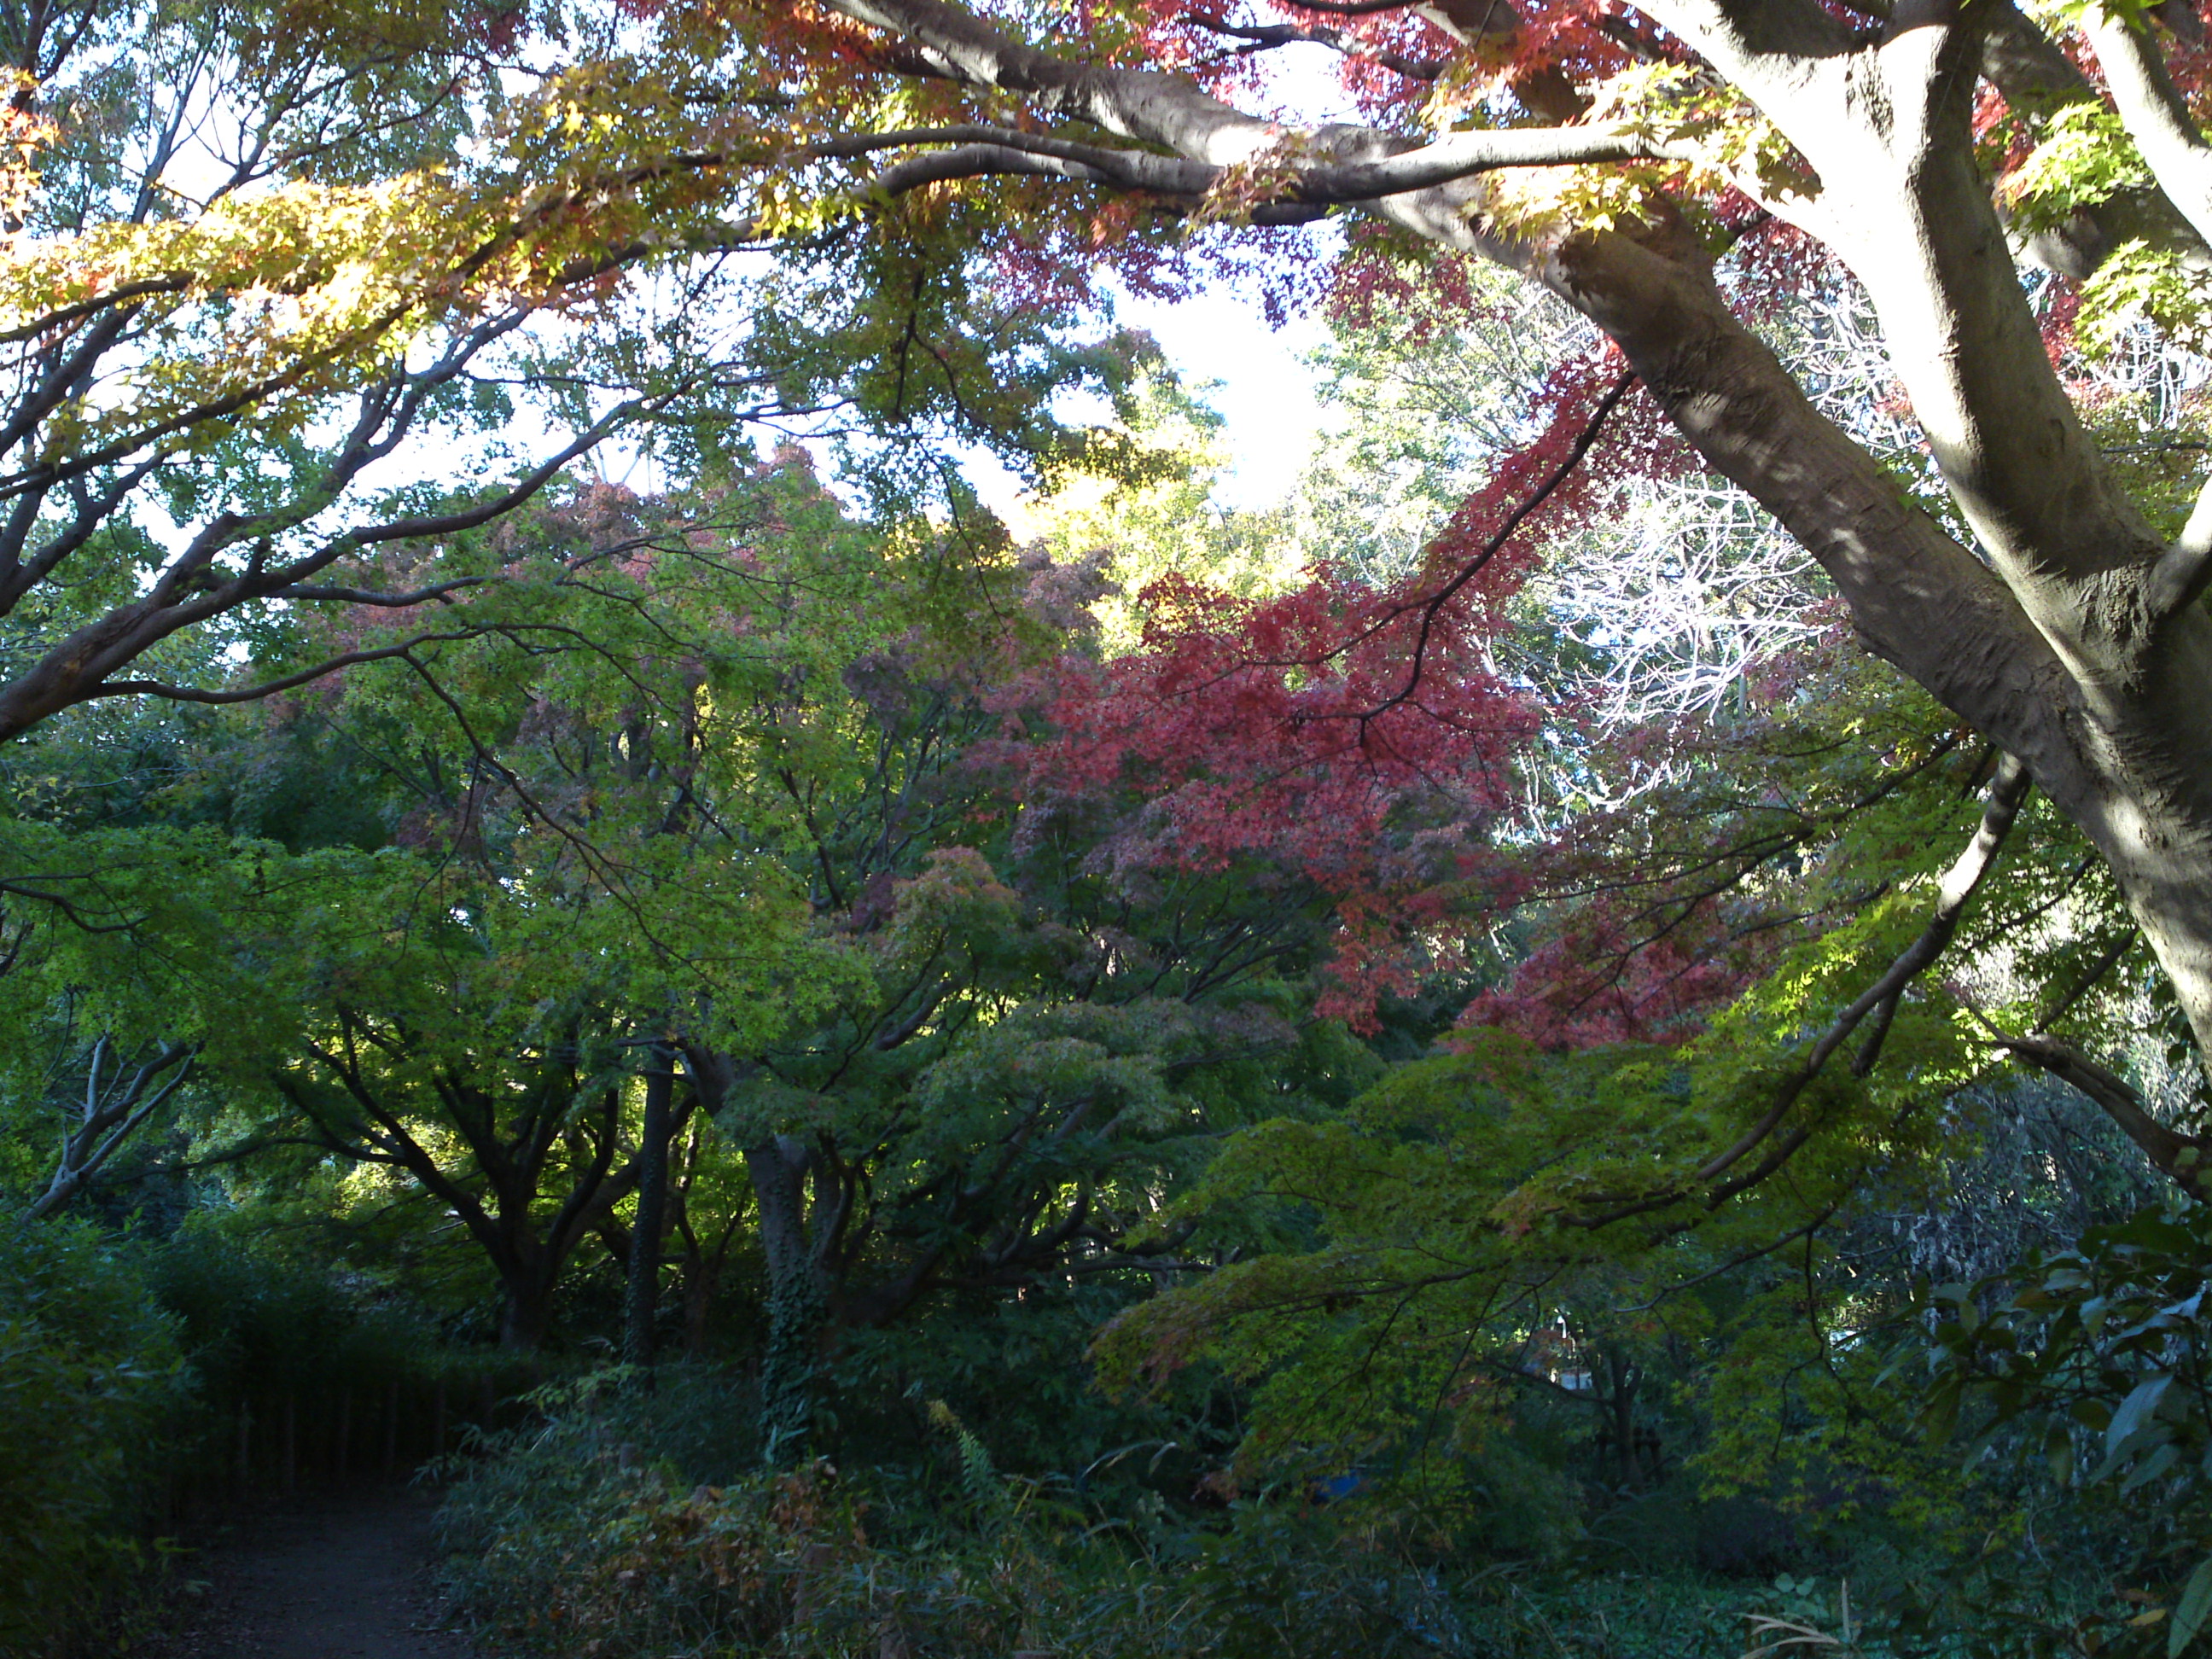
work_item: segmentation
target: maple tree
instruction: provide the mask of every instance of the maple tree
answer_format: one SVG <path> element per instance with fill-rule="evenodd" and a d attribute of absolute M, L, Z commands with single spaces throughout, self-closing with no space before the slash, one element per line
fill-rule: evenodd
<path fill-rule="evenodd" d="M 94 926 L 32 926 L 0 985 L 70 1055 L 155 1035 L 212 1081 L 185 1118 L 200 1158 L 239 1169 L 241 1192 L 302 1170 L 351 1170 L 453 1211 L 501 1285 L 502 1340 L 530 1350 L 595 1237 L 641 1272 L 647 1329 L 663 1234 L 682 1237 L 692 1317 L 743 1218 L 764 1278 L 770 1426 L 802 1438 L 838 1339 L 898 1322 L 933 1297 L 1019 1290 L 1046 1274 L 1164 1271 L 1176 1240 L 1152 1224 L 1158 1188 L 1197 1158 L 1203 1136 L 1364 1077 L 1368 1063 L 1332 1024 L 1302 1031 L 1289 1016 L 1334 936 L 1328 873 L 1233 836 L 1191 860 L 1131 858 L 1154 798 L 1115 770 L 1052 786 L 1051 688 L 1085 683 L 1096 567 L 965 549 L 952 532 L 852 520 L 795 450 L 665 501 L 600 487 L 509 520 L 498 552 L 519 576 L 473 603 L 501 625 L 427 643 L 197 737 L 193 761 L 164 799 L 103 800 L 50 779 L 49 818 L 153 817 L 161 829 L 108 829 L 105 880 L 49 879 Z M 49 763 L 74 739 L 97 775 L 118 732 L 76 712 L 43 738 Z M 704 1115 L 744 1185 L 736 1196 L 690 1129 Z M 24 856 L 54 859 L 38 824 L 17 829 Z M 249 989 L 275 981 L 295 988 L 271 1006 Z M 1340 837 L 1355 849 L 1377 815 L 1372 808 Z M 675 1142 L 673 1180 L 652 1165 Z"/>
<path fill-rule="evenodd" d="M 823 232 L 765 277 L 758 262 L 780 226 L 735 198 L 720 159 L 762 143 L 752 106 L 710 83 L 697 51 L 679 38 L 641 58 L 623 17 L 596 8 L 244 6 L 222 11 L 40 3 L 0 17 L 11 81 L 0 176 L 0 350 L 4 350 L 0 600 L 9 661 L 0 682 L 0 737 L 14 738 L 82 702 L 136 696 L 219 705 L 258 699 L 346 666 L 489 627 L 468 602 L 509 574 L 479 533 L 616 440 L 683 467 L 695 453 L 745 447 L 763 427 L 882 440 L 864 469 L 878 486 L 913 487 L 899 447 L 950 428 L 1030 467 L 1098 447 L 1051 417 L 1049 394 L 1070 382 L 1112 388 L 1121 357 L 1070 340 L 1051 316 L 977 292 L 957 242 L 924 226 L 896 243 Z M 346 618 L 315 657 L 268 660 L 292 619 L 317 611 Z"/>
<path fill-rule="evenodd" d="M 1862 1481 L 1960 1528 L 1980 1510 L 1863 1401 L 1911 1271 L 1976 1272 L 2143 1197 L 2136 1155 L 2201 1197 L 2205 1136 L 2186 1036 L 2212 1036 L 2203 519 L 2188 519 L 2203 246 L 2190 192 L 2205 46 L 2188 7 L 1755 3 L 1152 4 L 738 3 L 252 13 L 232 34 L 164 12 L 160 45 L 112 61 L 178 95 L 147 119 L 91 94 L 120 25 L 88 9 L 27 27 L 1 285 L 21 322 L 17 500 L 0 999 L 43 1041 L 8 1055 L 10 1175 L 37 1208 L 84 1202 L 154 1112 L 258 1204 L 294 1176 L 453 1210 L 504 1290 L 507 1339 L 529 1347 L 605 1247 L 629 1278 L 623 1352 L 647 1360 L 666 1234 L 681 1240 L 692 1340 L 733 1286 L 769 1458 L 861 1437 L 852 1419 L 1008 1340 L 1097 1325 L 1113 1379 L 1226 1376 L 1235 1450 L 1194 1504 L 1265 1485 L 1465 1528 L 1500 1482 L 1563 1515 L 1580 1500 L 1523 1456 L 1528 1399 L 1589 1419 L 1595 1479 L 1649 1494 L 1695 1443 L 1707 1474 L 1785 1496 Z M 1327 308 L 1338 388 L 1371 403 L 1293 514 L 1231 522 L 1158 452 L 1206 435 L 1130 340 L 1088 348 L 1101 269 L 1161 292 L 1240 271 Z M 1161 491 L 1047 520 L 1051 550 L 1012 547 L 933 443 L 980 438 L 1043 479 L 1084 467 Z M 1650 546 L 1695 533 L 1698 572 L 1751 596 L 1734 646 L 1684 642 Z M 2079 1088 L 2112 1127 L 2066 1119 L 2006 1162 L 2008 1055 Z M 1260 64 L 1288 50 L 1340 58 L 1359 123 L 1286 118 Z M 232 79 L 256 128 L 213 185 L 188 112 L 195 73 Z M 995 1381 L 994 1435 L 1062 1446 L 1058 1376 Z M 665 482 L 658 497 L 561 482 L 562 465 L 626 432 Z M 746 429 L 769 417 L 842 439 L 843 506 L 793 450 L 761 461 Z M 1902 1218 L 2005 1236 L 1966 1267 L 1900 1244 Z M 179 705 L 277 699 L 234 731 L 116 708 L 133 693 Z M 2051 1223 L 2057 1152 L 2088 1146 L 2112 1179 Z M 1052 399 L 1072 383 L 1114 392 L 1122 431 L 1070 429 Z M 1340 247 L 1297 228 L 1344 208 L 1362 221 Z M 1747 489 L 1824 575 L 1749 525 Z M 989 1461 L 949 1409 L 975 1489 Z"/>
<path fill-rule="evenodd" d="M 2202 1044 L 2212 1025 L 2212 913 L 2205 906 L 2209 762 L 2200 748 L 2205 532 L 2183 528 L 2170 481 L 2130 489 L 2055 362 L 2013 246 L 2083 279 L 2083 313 L 2100 328 L 2131 305 L 2164 325 L 2190 327 L 2202 144 L 2187 115 L 2196 37 L 2127 6 L 2030 14 L 2003 5 L 1544 4 L 1474 7 L 1085 8 L 1080 44 L 1054 35 L 1050 16 L 915 0 L 852 0 L 813 11 L 658 12 L 670 39 L 717 37 L 726 74 L 784 76 L 801 88 L 763 196 L 835 217 L 869 188 L 933 179 L 932 212 L 966 201 L 999 211 L 998 246 L 1013 278 L 1079 293 L 1086 241 L 1157 276 L 1164 229 L 1194 219 L 1208 248 L 1233 238 L 1217 223 L 1295 226 L 1348 205 L 1401 236 L 1503 264 L 1587 317 L 1703 463 L 1753 495 L 1819 562 L 1847 607 L 1855 635 L 2018 763 L 2097 849 Z M 1761 339 L 1722 243 L 1737 243 L 1783 289 L 1832 258 L 1869 294 L 1943 495 L 1923 496 L 1827 416 Z M 1241 107 L 1255 56 L 1302 43 L 1339 52 L 1367 120 L 1304 124 Z M 1468 541 L 1445 544 L 1407 595 L 1419 627 L 1465 568 Z M 2025 1033 L 2017 1053 L 2075 1064 Z"/>

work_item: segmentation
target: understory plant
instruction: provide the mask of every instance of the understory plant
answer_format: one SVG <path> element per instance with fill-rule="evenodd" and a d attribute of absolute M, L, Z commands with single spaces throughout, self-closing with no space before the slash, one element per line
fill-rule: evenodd
<path fill-rule="evenodd" d="M 33 1656 L 63 1652 L 131 1582 L 146 1559 L 147 1522 L 156 1518 L 178 1433 L 191 1405 L 192 1377 L 182 1361 L 173 1322 L 155 1303 L 136 1256 L 88 1226 L 64 1222 L 0 1227 L 0 1654 Z"/>
<path fill-rule="evenodd" d="M 1291 1488 L 1178 1516 L 1142 1501 L 1121 1502 L 1062 1478 L 1007 1475 L 951 1408 L 933 1403 L 927 1459 L 942 1479 L 918 1484 L 908 1471 L 838 1467 L 824 1457 L 775 1470 L 753 1461 L 710 1484 L 696 1474 L 739 1449 L 702 1433 L 696 1412 L 717 1392 L 705 1369 L 671 1368 L 651 1395 L 622 1370 L 538 1390 L 531 1422 L 488 1437 L 448 1467 L 455 1477 L 441 1517 L 449 1591 L 488 1653 L 597 1659 L 995 1659 L 1022 1653 L 1079 1659 L 1316 1659 L 1349 1654 L 1482 1659 L 1737 1659 L 1758 1614 L 1826 1631 L 1851 1592 L 1835 1578 L 1724 1582 L 1686 1571 L 1626 1571 L 1421 1551 L 1376 1515 Z"/>

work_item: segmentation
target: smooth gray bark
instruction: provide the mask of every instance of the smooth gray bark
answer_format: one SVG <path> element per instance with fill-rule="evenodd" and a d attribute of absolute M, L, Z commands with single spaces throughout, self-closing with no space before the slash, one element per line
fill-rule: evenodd
<path fill-rule="evenodd" d="M 114 1155 L 191 1076 L 197 1050 L 182 1043 L 164 1044 L 134 1068 L 113 1054 L 112 1041 L 105 1034 L 95 1042 L 87 1061 L 87 1080 L 82 1109 L 64 1134 L 54 1170 L 45 1190 L 24 1210 L 23 1219 L 36 1220 L 64 1208 L 84 1190 Z"/>

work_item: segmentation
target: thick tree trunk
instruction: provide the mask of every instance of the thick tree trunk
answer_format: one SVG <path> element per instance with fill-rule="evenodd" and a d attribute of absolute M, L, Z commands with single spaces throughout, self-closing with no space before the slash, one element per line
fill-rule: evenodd
<path fill-rule="evenodd" d="M 1876 500 L 1873 461 L 1825 425 L 1778 364 L 1742 374 L 1745 332 L 1684 295 L 1696 283 L 1678 261 L 1672 279 L 1605 280 L 1605 253 L 1565 249 L 1553 285 L 1614 335 L 1709 461 L 1760 499 L 1833 574 L 1871 645 L 2022 763 L 2102 855 L 2169 979 L 2203 1054 L 2212 1054 L 2212 620 L 2192 598 L 2202 576 L 2177 575 L 2173 555 L 2112 479 L 2047 356 L 1974 149 L 1969 116 L 1983 53 L 1978 32 L 1949 18 L 1895 29 L 1877 46 L 1776 57 L 1782 14 L 1817 32 L 1830 25 L 1799 7 L 1766 9 L 1692 0 L 1651 8 L 1753 98 L 1811 161 L 1823 185 L 1802 216 L 1855 271 L 1875 302 L 1896 370 L 1986 567 L 1920 514 Z"/>
<path fill-rule="evenodd" d="M 765 1459 L 774 1466 L 790 1462 L 798 1455 L 811 1437 L 823 1345 L 830 1315 L 830 1283 L 807 1230 L 803 1187 L 810 1160 L 805 1146 L 794 1138 L 778 1134 L 746 1149 L 745 1157 L 758 1210 L 769 1281 L 769 1327 L 761 1372 L 761 1421 Z"/>
<path fill-rule="evenodd" d="M 550 1326 L 551 1285 L 548 1276 L 522 1267 L 504 1277 L 504 1297 L 500 1330 L 500 1346 L 516 1353 L 535 1352 L 540 1346 Z"/>
<path fill-rule="evenodd" d="M 2115 520 L 2111 535 L 2133 556 L 2080 587 L 2060 640 L 2056 619 L 2040 627 L 2008 585 L 1905 498 L 1884 469 L 1816 410 L 1770 349 L 1734 318 L 1694 258 L 1661 238 L 1608 234 L 1576 238 L 1559 248 L 1542 272 L 1548 284 L 1609 332 L 1675 423 L 1711 465 L 1759 499 L 1820 562 L 1850 604 L 1860 636 L 1991 741 L 2014 755 L 2106 860 L 2206 1053 L 2212 1053 L 2212 619 L 2193 605 L 2161 621 L 2145 617 L 2153 550 Z M 2047 612 L 2059 610 L 2058 583 L 2039 586 Z"/>

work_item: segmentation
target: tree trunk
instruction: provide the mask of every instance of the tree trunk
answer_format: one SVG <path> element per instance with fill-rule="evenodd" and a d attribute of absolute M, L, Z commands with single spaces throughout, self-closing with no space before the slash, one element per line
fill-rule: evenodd
<path fill-rule="evenodd" d="M 1859 636 L 1992 743 L 2012 753 L 2106 860 L 2206 1054 L 2212 1054 L 2212 730 L 2201 712 L 2212 705 L 2212 621 L 2193 605 L 2151 625 L 2146 590 L 2154 566 L 2124 514 L 2111 520 L 2109 553 L 2128 558 L 2087 585 L 2065 617 L 2057 580 L 2039 583 L 2039 614 L 1907 498 L 1880 464 L 1819 412 L 1768 348 L 1731 315 L 1692 247 L 1665 226 L 1635 236 L 1613 232 L 1573 237 L 1556 250 L 1541 272 L 1547 284 L 1613 337 L 1674 423 L 1712 467 L 1755 496 L 1820 563 L 1849 603 Z"/>
<path fill-rule="evenodd" d="M 672 1129 L 673 1048 L 663 1041 L 651 1048 L 653 1069 L 647 1073 L 643 1119 L 638 1157 L 638 1196 L 629 1244 L 623 1351 L 623 1362 L 645 1372 L 647 1387 L 650 1387 L 662 1241 L 666 1220 L 668 1152 Z"/>
<path fill-rule="evenodd" d="M 1727 310 L 1698 256 L 1673 228 L 1570 237 L 1541 270 L 1547 283 L 1613 337 L 1685 434 L 1711 464 L 1762 501 L 1833 577 L 1868 644 L 2019 761 L 2106 860 L 2206 1054 L 2212 1054 L 2212 623 L 2136 507 L 2114 483 L 2046 356 L 1975 156 L 1970 126 L 1972 60 L 1946 29 L 1910 31 L 1874 54 L 1778 67 L 1711 20 L 1712 6 L 1662 7 L 1803 149 L 1825 183 L 1807 218 L 1850 267 L 1873 299 L 1896 368 L 1949 490 L 1976 534 L 1972 552 L 1909 502 L 1876 461 L 1814 410 L 1796 382 Z"/>
<path fill-rule="evenodd" d="M 769 1326 L 761 1371 L 761 1422 L 765 1460 L 774 1467 L 795 1461 L 811 1436 L 822 1342 L 829 1316 L 829 1284 L 807 1237 L 802 1186 L 809 1161 L 805 1147 L 793 1136 L 774 1136 L 745 1151 L 759 1214 L 768 1273 Z"/>
<path fill-rule="evenodd" d="M 527 1266 L 520 1266 L 504 1277 L 505 1295 L 500 1329 L 500 1346 L 510 1352 L 530 1354 L 540 1346 L 550 1324 L 551 1290 L 550 1277 Z"/>

